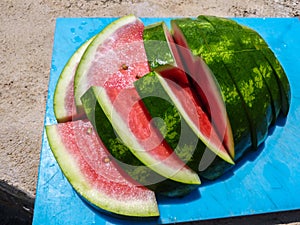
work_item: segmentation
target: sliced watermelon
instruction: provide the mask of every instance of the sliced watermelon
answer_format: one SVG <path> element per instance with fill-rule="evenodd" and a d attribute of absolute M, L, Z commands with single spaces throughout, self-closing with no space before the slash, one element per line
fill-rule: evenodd
<path fill-rule="evenodd" d="M 82 100 L 86 114 L 91 122 L 96 128 L 99 135 L 110 152 L 118 161 L 125 171 L 129 173 L 137 181 L 158 192 L 170 196 L 176 196 L 186 194 L 197 187 L 200 183 L 198 175 L 186 166 L 184 162 L 179 159 L 160 134 L 151 123 L 151 119 L 141 101 L 135 89 L 122 89 L 97 87 L 93 86 L 83 95 Z"/>
<path fill-rule="evenodd" d="M 142 99 L 152 116 L 161 118 L 167 122 L 157 126 L 162 130 L 167 129 L 167 134 L 164 138 L 174 145 L 175 152 L 190 166 L 197 172 L 202 169 L 203 163 L 208 164 L 212 162 L 213 160 L 205 162 L 202 160 L 209 160 L 203 155 L 206 150 L 211 151 L 230 164 L 234 164 L 230 156 L 224 147 L 219 137 L 213 128 L 206 114 L 203 112 L 189 86 L 184 87 L 180 86 L 173 81 L 165 78 L 156 72 L 152 72 L 136 81 L 135 85 Z M 179 113 L 180 117 L 176 118 Z"/>
<path fill-rule="evenodd" d="M 94 131 L 93 127 L 90 122 L 85 122 L 81 120 L 70 122 L 54 125 L 50 125 L 46 126 L 47 137 L 52 151 L 62 171 L 77 193 L 94 206 L 109 214 L 126 216 L 141 217 L 154 217 L 159 216 L 158 209 L 154 192 L 153 192 L 134 181 L 129 176 L 125 177 L 118 166 L 111 160 L 111 157 Z"/>
<path fill-rule="evenodd" d="M 226 51 L 243 51 L 245 56 L 248 60 L 249 64 L 253 67 L 253 71 L 262 77 L 270 94 L 272 106 L 273 116 L 272 122 L 275 123 L 281 108 L 281 96 L 279 91 L 278 93 L 279 85 L 276 76 L 268 62 L 264 57 L 261 51 L 256 49 L 255 44 L 251 41 L 255 36 L 260 37 L 255 31 L 252 35 L 247 31 L 245 31 L 242 26 L 235 22 L 229 19 L 220 18 L 212 16 L 201 16 L 197 19 L 202 21 L 204 20 L 209 22 L 214 28 L 213 32 L 218 33 L 219 36 L 222 35 L 222 39 L 226 42 L 231 44 L 224 44 L 219 41 L 221 40 L 216 40 L 215 47 L 217 49 L 226 46 Z M 260 42 L 257 44 L 261 47 L 268 48 L 267 44 Z M 228 32 L 229 29 L 232 32 Z"/>
<path fill-rule="evenodd" d="M 272 68 L 275 75 L 277 79 L 278 84 L 281 95 L 281 111 L 285 117 L 287 115 L 289 111 L 291 98 L 291 91 L 289 81 L 282 66 L 276 57 L 274 53 L 269 47 L 267 43 L 265 41 L 257 32 L 250 28 L 245 26 L 241 26 L 242 30 L 241 33 L 243 34 L 242 39 L 246 40 L 256 47 L 254 48 L 260 51 L 261 51 L 265 58 Z M 245 36 L 247 36 L 247 40 L 246 38 Z"/>
<path fill-rule="evenodd" d="M 83 110 L 80 98 L 88 89 L 92 85 L 108 87 L 116 87 L 120 89 L 133 87 L 133 82 L 141 76 L 149 72 L 149 68 L 143 44 L 142 36 L 144 25 L 137 17 L 130 15 L 121 18 L 113 22 L 100 32 L 89 46 L 83 56 L 79 64 L 76 72 L 74 84 L 75 100 L 76 105 L 79 111 Z"/>
<path fill-rule="evenodd" d="M 219 134 L 222 140 L 224 139 L 225 148 L 229 151 L 232 157 L 234 157 L 234 146 L 232 138 L 232 133 L 220 92 L 210 72 L 203 62 L 197 61 L 201 70 L 195 77 L 189 77 L 185 72 L 183 64 L 182 64 L 178 50 L 179 46 L 176 45 L 169 31 L 164 23 L 157 23 L 145 28 L 143 36 L 144 40 L 146 53 L 152 70 L 156 71 L 162 76 L 180 85 L 173 90 L 173 95 L 181 85 L 187 95 L 188 92 L 195 106 L 199 104 L 202 106 L 198 107 L 199 117 L 204 114 L 202 109 L 209 111 L 209 115 L 210 121 L 209 121 Z M 195 98 L 193 91 L 190 87 L 190 82 L 197 82 L 198 86 L 197 92 L 202 94 L 200 99 Z M 187 120 L 195 119 L 197 114 L 190 114 L 188 118 L 184 118 Z M 174 101 L 175 106 L 180 103 L 183 107 L 183 101 Z M 213 143 L 212 146 L 206 146 L 209 148 L 214 148 L 214 152 L 218 152 Z M 200 132 L 206 132 L 198 128 L 199 136 L 205 137 Z M 189 110 L 189 105 L 185 103 L 184 110 Z M 147 91 L 149 89 L 142 84 L 141 87 Z M 180 49 L 180 53 L 185 54 L 184 49 Z M 155 93 L 151 93 L 151 96 L 155 97 Z M 214 108 L 213 112 L 210 112 L 210 108 Z M 187 67 L 195 66 L 193 63 Z M 149 107 L 148 106 L 149 111 L 154 110 Z M 159 49 L 159 51 L 152 50 L 154 49 Z M 147 93 L 143 93 L 143 95 L 147 95 Z M 155 86 L 153 91 L 155 92 Z"/>
<path fill-rule="evenodd" d="M 206 27 L 210 25 L 209 32 L 201 33 L 201 34 L 206 41 L 209 51 L 204 51 L 201 53 L 203 58 L 205 59 L 205 55 L 211 55 L 214 59 L 220 57 L 233 80 L 244 102 L 244 106 L 251 122 L 252 138 L 253 148 L 256 149 L 265 139 L 267 135 L 269 125 L 274 117 L 276 118 L 275 111 L 273 116 L 272 111 L 272 105 L 274 110 L 274 103 L 272 104 L 270 92 L 267 83 L 253 59 L 249 53 L 247 48 L 242 47 L 239 41 L 235 34 L 235 27 L 228 23 L 224 23 L 225 19 L 214 19 L 214 24 L 213 25 L 205 20 L 198 18 L 197 22 L 200 27 L 203 22 L 206 29 Z M 275 78 L 274 82 L 277 83 Z M 229 29 L 232 32 L 228 32 Z"/>
<path fill-rule="evenodd" d="M 261 52 L 265 57 L 264 61 L 266 61 L 274 70 L 270 77 L 273 81 L 274 85 L 271 85 L 270 89 L 273 94 L 275 89 L 277 92 L 277 86 L 279 88 L 281 96 L 281 109 L 282 113 L 286 116 L 289 110 L 290 101 L 291 97 L 290 87 L 288 79 L 282 67 L 272 51 L 269 47 L 265 40 L 255 31 L 249 27 L 243 26 L 229 19 L 216 17 L 212 16 L 200 16 L 197 18 L 205 19 L 209 21 L 224 31 L 224 33 L 229 33 L 228 30 L 231 30 L 235 37 L 239 42 L 242 49 L 246 50 L 257 50 Z M 275 85 L 275 84 L 277 80 L 277 85 Z M 253 58 L 256 59 L 256 57 Z M 276 97 L 273 98 L 276 99 Z"/>
<path fill-rule="evenodd" d="M 222 98 L 224 102 L 229 120 L 232 130 L 235 149 L 235 159 L 239 158 L 246 150 L 250 148 L 252 144 L 251 142 L 250 121 L 245 110 L 242 106 L 243 102 L 232 79 L 224 65 L 223 61 L 219 59 L 215 59 L 207 55 L 205 62 L 213 73 L 216 81 L 221 90 Z M 178 48 L 184 53 L 180 52 L 183 57 L 183 61 L 186 62 L 186 70 L 191 74 L 195 74 L 196 77 L 199 70 L 196 56 L 201 57 L 203 52 L 209 51 L 208 46 L 205 41 L 206 39 L 202 38 L 203 35 L 213 29 L 211 25 L 208 22 L 203 24 L 194 20 L 186 18 L 188 19 L 180 19 L 172 20 L 171 23 L 175 43 L 182 47 Z M 187 66 L 191 63 L 196 66 Z M 185 50 L 190 48 L 190 51 Z"/>
<path fill-rule="evenodd" d="M 279 61 L 277 59 L 275 55 L 270 49 L 266 48 L 265 49 L 261 49 L 261 51 L 264 55 L 267 61 L 268 61 L 277 77 L 280 85 L 281 99 L 282 105 L 281 110 L 284 116 L 287 116 L 288 114 L 291 102 L 291 91 L 289 81 L 283 68 Z"/>
<path fill-rule="evenodd" d="M 55 116 L 58 122 L 64 122 L 74 120 L 81 117 L 83 115 L 78 115 L 75 104 L 74 95 L 74 78 L 79 61 L 80 62 L 81 58 L 89 44 L 93 41 L 94 37 L 85 42 L 71 57 L 68 61 L 59 77 L 54 94 L 54 103 L 53 105 Z"/>

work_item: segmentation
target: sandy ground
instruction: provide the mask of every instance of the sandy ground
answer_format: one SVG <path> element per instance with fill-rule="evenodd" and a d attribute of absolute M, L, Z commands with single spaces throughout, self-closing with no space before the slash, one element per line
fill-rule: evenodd
<path fill-rule="evenodd" d="M 0 7 L 0 128 L 0 180 L 21 190 L 33 199 L 35 194 L 41 144 L 41 136 L 43 128 L 43 123 L 51 59 L 55 22 L 56 17 L 90 17 L 121 16 L 132 13 L 142 17 L 196 16 L 200 14 L 210 14 L 219 16 L 260 17 L 294 17 L 300 15 L 300 5 L 299 0 L 251 0 L 213 0 L 209 1 L 205 0 L 166 1 L 152 0 L 147 1 L 137 0 L 102 1 L 94 0 L 65 1 L 59 0 L 0 0 Z"/>

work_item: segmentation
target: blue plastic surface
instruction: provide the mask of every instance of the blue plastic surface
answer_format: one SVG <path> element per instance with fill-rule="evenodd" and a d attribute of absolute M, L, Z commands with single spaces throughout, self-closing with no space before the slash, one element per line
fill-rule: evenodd
<path fill-rule="evenodd" d="M 300 130 L 300 59 L 299 55 L 300 49 L 300 20 L 296 18 L 236 18 L 235 20 L 256 30 L 263 36 L 275 53 L 285 70 L 290 81 L 292 94 L 292 101 L 289 115 L 286 121 L 279 121 L 271 131 L 263 146 L 257 151 L 251 153 L 235 166 L 234 170 L 217 181 L 206 183 L 191 194 L 181 199 L 158 198 L 159 208 L 161 215 L 158 220 L 144 223 L 146 224 L 169 223 L 229 217 L 289 210 L 300 209 Z M 125 221 L 104 215 L 92 209 L 78 197 L 60 170 L 50 150 L 45 133 L 44 132 L 42 145 L 33 222 L 34 225 L 45 224 L 126 224 L 136 224 L 132 221 Z M 83 42 L 97 33 L 116 18 L 59 18 L 56 22 L 52 62 L 47 103 L 46 107 L 45 124 L 51 124 L 56 123 L 53 111 L 53 95 L 58 77 L 68 59 Z M 146 25 L 163 20 L 169 24 L 170 18 L 144 18 L 143 21 Z"/>

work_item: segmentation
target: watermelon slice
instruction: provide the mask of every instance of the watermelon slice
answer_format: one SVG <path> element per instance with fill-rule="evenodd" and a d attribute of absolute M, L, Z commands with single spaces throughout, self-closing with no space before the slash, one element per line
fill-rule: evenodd
<path fill-rule="evenodd" d="M 230 156 L 224 147 L 219 137 L 213 128 L 207 116 L 202 110 L 197 103 L 197 100 L 191 91 L 190 86 L 184 87 L 180 86 L 173 81 L 165 78 L 156 72 L 152 72 L 136 81 L 135 85 L 142 99 L 152 116 L 162 118 L 169 123 L 157 125 L 162 131 L 167 125 L 168 129 L 168 134 L 164 138 L 173 144 L 175 138 L 176 139 L 174 148 L 179 157 L 183 158 L 191 168 L 198 172 L 204 169 L 213 161 L 206 157 L 205 152 L 206 150 L 211 151 L 230 164 L 234 164 Z M 215 171 L 214 176 L 220 175 L 219 172 Z M 175 115 L 179 114 L 181 116 L 176 120 Z M 188 153 L 192 155 L 191 159 L 187 158 Z M 175 128 L 180 127 L 179 131 Z"/>
<path fill-rule="evenodd" d="M 83 95 L 82 100 L 85 111 L 89 119 L 96 128 L 99 135 L 110 152 L 119 162 L 132 177 L 148 187 L 153 189 L 158 192 L 162 191 L 169 196 L 176 196 L 185 194 L 197 187 L 200 183 L 198 175 L 186 166 L 184 162 L 179 159 L 160 134 L 151 123 L 151 119 L 144 107 L 135 89 L 122 89 L 97 87 L 93 86 Z M 168 178 L 175 187 L 171 187 L 166 181 Z M 153 171 L 160 175 L 155 175 Z"/>
<path fill-rule="evenodd" d="M 153 192 L 134 181 L 129 177 L 125 177 L 123 173 L 119 171 L 120 169 L 111 159 L 111 157 L 94 131 L 93 127 L 90 122 L 85 122 L 81 120 L 46 126 L 47 137 L 52 151 L 62 171 L 77 193 L 94 206 L 109 214 L 136 217 L 154 217 L 159 216 L 158 209 L 154 192 Z"/>
<path fill-rule="evenodd" d="M 241 30 L 239 33 L 240 38 L 241 37 L 242 41 L 245 45 L 250 43 L 254 48 L 258 50 L 264 55 L 265 59 L 269 64 L 271 66 L 277 80 L 281 96 L 281 111 L 285 117 L 287 115 L 289 111 L 291 99 L 291 91 L 289 81 L 282 66 L 276 57 L 274 53 L 270 48 L 266 42 L 257 32 L 250 28 L 245 26 L 239 25 Z M 273 89 L 275 89 L 274 86 Z"/>
<path fill-rule="evenodd" d="M 133 87 L 133 82 L 141 76 L 149 72 L 149 68 L 143 44 L 142 36 L 144 25 L 137 17 L 130 15 L 121 18 L 113 22 L 100 32 L 89 46 L 83 56 L 78 66 L 75 77 L 74 84 L 75 103 L 79 111 L 83 112 L 82 104 L 80 98 L 88 89 L 91 85 L 109 87 L 115 87 L 121 89 Z"/>
<path fill-rule="evenodd" d="M 159 22 L 151 25 L 146 26 L 143 32 L 143 39 L 146 53 L 148 62 L 150 66 L 151 70 L 155 70 L 161 74 L 166 78 L 170 78 L 179 84 L 186 85 L 188 84 L 188 80 L 183 67 L 180 57 L 173 39 L 165 23 L 163 22 Z"/>
<path fill-rule="evenodd" d="M 64 122 L 74 120 L 81 117 L 83 115 L 78 115 L 75 104 L 74 95 L 74 78 L 78 64 L 83 54 L 88 46 L 92 41 L 95 37 L 92 37 L 82 45 L 80 47 L 71 57 L 68 61 L 59 77 L 54 94 L 54 103 L 53 105 L 55 116 L 58 122 Z"/>
<path fill-rule="evenodd" d="M 243 102 L 237 89 L 222 60 L 213 58 L 208 55 L 205 59 L 205 62 L 213 73 L 215 80 L 220 88 L 221 89 L 222 99 L 225 105 L 229 121 L 231 126 L 235 148 L 235 159 L 238 159 L 246 150 L 250 148 L 252 144 L 251 140 L 250 123 L 251 122 L 248 117 L 246 112 L 242 106 Z M 193 77 L 198 76 L 199 68 L 201 64 L 197 63 L 198 57 L 203 55 L 199 54 L 205 51 L 205 52 L 209 50 L 204 38 L 201 38 L 201 34 L 209 31 L 213 27 L 208 23 L 201 23 L 191 19 L 188 18 L 184 19 L 171 20 L 171 24 L 173 32 L 173 36 L 176 43 L 180 46 L 179 50 L 183 60 L 186 64 L 186 71 L 190 74 L 194 74 Z M 188 64 L 194 64 L 194 66 L 188 66 Z M 185 50 L 190 48 L 190 51 Z"/>
<path fill-rule="evenodd" d="M 202 109 L 207 112 L 210 119 L 210 123 L 219 134 L 224 143 L 225 147 L 234 159 L 234 146 L 231 129 L 226 112 L 226 110 L 221 96 L 220 89 L 215 81 L 211 72 L 205 64 L 199 61 L 200 68 L 199 76 L 195 77 L 187 76 L 178 51 L 179 46 L 175 44 L 172 36 L 164 23 L 158 23 L 145 28 L 143 37 L 147 56 L 150 61 L 151 69 L 156 71 L 165 78 L 168 78 L 182 86 L 185 86 L 185 90 L 190 93 L 190 98 L 202 106 L 198 110 Z M 197 89 L 198 93 L 201 93 L 200 99 L 195 98 L 193 90 L 189 88 L 191 82 L 197 82 L 199 89 Z M 187 49 L 179 49 L 181 54 L 186 54 Z M 214 152 L 218 152 L 214 145 L 207 147 L 214 149 Z M 198 129 L 199 135 L 203 137 L 201 134 L 202 131 Z M 154 49 L 161 49 L 158 51 L 152 50 Z M 184 109 L 188 111 L 188 107 Z M 195 65 L 191 64 L 190 67 Z M 176 91 L 177 87 L 173 90 Z M 191 116 L 195 118 L 195 115 Z"/>
<path fill-rule="evenodd" d="M 221 26 L 213 26 L 205 20 L 198 19 L 195 23 L 199 24 L 200 27 L 203 22 L 205 24 L 205 28 L 210 25 L 211 26 L 208 31 L 202 32 L 201 34 L 207 43 L 207 48 L 211 51 L 202 51 L 201 56 L 205 59 L 206 55 L 210 55 L 213 59 L 220 57 L 233 80 L 243 100 L 245 109 L 251 122 L 250 124 L 252 133 L 252 138 L 253 148 L 256 149 L 258 145 L 264 141 L 267 135 L 269 125 L 273 117 L 272 110 L 272 104 L 269 90 L 264 78 L 260 72 L 252 58 L 253 57 L 249 57 L 248 49 L 243 48 L 240 44 L 232 28 L 230 33 L 225 25 Z M 221 18 L 219 23 L 223 24 L 223 20 Z M 223 49 L 220 50 L 221 45 Z M 217 24 L 216 20 L 215 24 Z"/>
<path fill-rule="evenodd" d="M 265 139 L 267 135 L 269 126 L 272 119 L 272 105 L 270 93 L 264 79 L 256 65 L 251 58 L 247 57 L 248 55 L 247 51 L 238 50 L 234 50 L 239 44 L 233 35 L 229 34 L 230 33 L 220 29 L 214 28 L 209 22 L 197 19 L 199 20 L 190 20 L 190 25 L 185 26 L 183 21 L 180 26 L 188 32 L 188 26 L 198 26 L 198 31 L 199 39 L 203 38 L 206 42 L 205 47 L 201 46 L 198 50 L 198 53 L 206 62 L 209 57 L 212 61 L 217 60 L 222 62 L 229 73 L 232 81 L 236 87 L 242 100 L 242 104 L 246 111 L 250 124 L 253 148 L 256 149 Z M 223 48 L 223 50 L 219 50 L 219 46 Z M 210 27 L 207 30 L 206 27 Z"/>
<path fill-rule="evenodd" d="M 225 45 L 217 41 L 215 48 L 219 48 L 220 46 L 228 48 L 225 51 L 243 51 L 245 56 L 249 61 L 255 73 L 260 74 L 264 81 L 269 92 L 271 99 L 273 115 L 272 123 L 275 123 L 280 111 L 281 107 L 281 96 L 279 91 L 280 87 L 276 75 L 260 50 L 257 50 L 254 43 L 253 43 L 252 39 L 260 36 L 255 32 L 250 34 L 240 25 L 232 20 L 214 17 L 215 16 L 199 16 L 197 20 L 204 20 L 209 22 L 214 28 L 214 32 L 219 34 L 217 35 L 223 35 L 223 39 L 227 41 L 231 39 L 231 45 Z M 259 41 L 260 48 L 268 48 L 267 44 Z M 233 32 L 228 32 L 229 29 Z"/>

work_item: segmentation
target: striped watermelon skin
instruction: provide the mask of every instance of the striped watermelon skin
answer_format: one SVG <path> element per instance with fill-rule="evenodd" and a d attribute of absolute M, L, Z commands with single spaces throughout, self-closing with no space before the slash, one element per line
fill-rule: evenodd
<path fill-rule="evenodd" d="M 214 31 L 213 27 L 207 22 L 205 23 L 187 18 L 185 19 L 179 19 L 171 21 L 171 24 L 174 38 L 176 43 L 183 48 L 190 49 L 190 55 L 186 54 L 184 60 L 187 61 L 193 61 L 195 56 L 203 59 L 213 73 L 218 84 L 221 90 L 223 100 L 225 104 L 228 117 L 231 125 L 235 147 L 235 159 L 239 158 L 244 152 L 251 148 L 252 144 L 251 130 L 250 125 L 251 121 L 250 121 L 246 111 L 243 106 L 243 100 L 232 78 L 221 57 L 212 57 L 214 56 L 210 51 L 208 44 L 206 44 L 205 39 L 200 37 L 207 35 L 210 32 Z M 197 68 L 191 68 L 189 72 L 197 74 Z M 215 35 L 212 37 L 216 38 Z"/>
<path fill-rule="evenodd" d="M 176 20 L 172 22 L 175 40 L 180 44 L 191 49 L 192 54 L 203 58 L 213 72 L 224 91 L 224 98 L 231 93 L 225 93 L 226 86 L 224 81 L 226 76 L 236 88 L 237 93 L 240 97 L 240 105 L 244 107 L 244 111 L 249 124 L 247 129 L 243 129 L 250 131 L 251 137 L 251 148 L 256 149 L 267 137 L 269 126 L 275 123 L 281 111 L 283 115 L 287 115 L 290 99 L 289 83 L 281 66 L 276 66 L 280 74 L 279 76 L 271 62 L 274 64 L 281 65 L 278 61 L 264 40 L 254 31 L 246 27 L 242 26 L 231 20 L 212 16 L 199 16 L 196 20 L 186 19 Z M 236 128 L 236 124 L 231 122 L 235 139 L 236 151 L 236 159 L 240 158 L 249 146 L 242 144 L 238 147 L 240 139 L 237 135 Z M 233 114 L 244 115 L 233 111 L 228 106 L 227 111 L 233 122 L 235 119 Z M 243 127 L 246 128 L 246 119 Z M 269 60 L 265 55 L 269 55 Z M 242 125 L 239 122 L 237 126 Z M 227 104 L 229 102 L 224 99 Z"/>
<path fill-rule="evenodd" d="M 237 22 L 227 19 L 218 18 L 213 16 L 199 16 L 198 19 L 207 21 L 219 32 L 224 33 L 229 36 L 234 40 L 236 50 L 230 49 L 227 50 L 232 51 L 241 51 L 245 52 L 245 56 L 257 71 L 257 73 L 260 73 L 263 78 L 265 82 L 271 97 L 273 116 L 272 121 L 274 124 L 281 110 L 286 115 L 286 107 L 281 105 L 286 105 L 286 103 L 282 102 L 282 92 L 277 90 L 280 90 L 283 83 L 286 83 L 286 81 L 281 82 L 278 76 L 264 55 L 264 51 L 272 53 L 271 49 L 269 48 L 267 44 L 259 34 L 253 30 L 247 27 L 239 25 Z M 289 95 L 287 92 L 284 96 Z M 278 61 L 277 60 L 274 56 L 274 60 Z"/>

